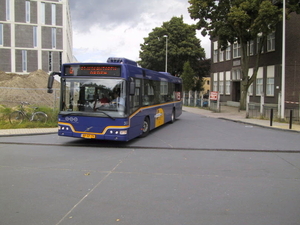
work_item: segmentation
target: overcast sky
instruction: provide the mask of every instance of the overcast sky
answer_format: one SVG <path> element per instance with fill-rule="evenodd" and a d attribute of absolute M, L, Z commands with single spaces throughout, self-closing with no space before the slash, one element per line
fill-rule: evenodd
<path fill-rule="evenodd" d="M 190 24 L 196 23 L 191 19 L 187 10 L 189 6 L 188 0 L 97 0 L 69 0 L 72 19 L 73 31 L 73 44 L 74 54 L 78 61 L 87 62 L 106 62 L 108 57 L 123 57 L 134 60 L 139 60 L 140 44 L 144 43 L 144 37 L 148 37 L 148 34 L 156 27 L 161 27 L 164 22 L 170 21 L 173 16 L 179 17 L 182 15 L 185 23 Z M 206 58 L 210 58 L 210 43 L 208 37 L 203 38 L 198 31 L 197 36 L 201 41 L 201 45 L 205 50 L 206 54 Z"/>

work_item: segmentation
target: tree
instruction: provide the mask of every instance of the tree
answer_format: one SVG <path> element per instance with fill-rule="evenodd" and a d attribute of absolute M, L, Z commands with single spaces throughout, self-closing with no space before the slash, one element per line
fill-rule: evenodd
<path fill-rule="evenodd" d="M 189 0 L 190 6 L 188 10 L 192 19 L 197 20 L 197 29 L 202 29 L 202 35 L 209 34 L 213 38 L 218 38 L 219 47 L 223 50 L 227 49 L 228 43 L 232 44 L 236 42 L 240 44 L 241 48 L 241 74 L 242 78 L 241 85 L 241 93 L 240 108 L 245 110 L 247 92 L 249 87 L 256 78 L 259 65 L 260 57 L 263 45 L 266 41 L 267 37 L 276 30 L 277 25 L 282 21 L 282 0 L 231 0 L 219 0 L 215 1 L 211 0 Z M 254 40 L 260 36 L 259 48 L 256 59 L 256 64 L 253 70 L 253 75 L 248 76 L 250 56 L 247 55 L 247 47 L 249 42 Z M 298 0 L 290 0 L 287 4 L 286 9 L 287 15 L 292 12 L 297 12 L 298 14 L 300 10 Z"/>
<path fill-rule="evenodd" d="M 196 36 L 196 30 L 194 26 L 183 23 L 183 16 L 179 17 L 174 17 L 169 21 L 163 23 L 162 27 L 155 27 L 148 37 L 144 38 L 144 42 L 141 46 L 140 56 L 141 60 L 139 63 L 142 67 L 153 70 L 160 71 L 165 71 L 166 43 L 167 41 L 167 57 L 168 61 L 167 66 L 168 66 L 167 71 L 174 75 L 180 75 L 183 71 L 183 66 L 186 61 L 189 61 L 192 67 L 196 69 L 198 62 L 205 58 L 205 54 L 204 50 L 200 44 L 200 40 Z"/>
<path fill-rule="evenodd" d="M 195 86 L 195 73 L 191 66 L 189 61 L 187 61 L 186 63 L 185 61 L 183 68 L 183 72 L 181 76 L 183 83 L 183 88 L 185 91 L 189 91 L 193 89 Z"/>

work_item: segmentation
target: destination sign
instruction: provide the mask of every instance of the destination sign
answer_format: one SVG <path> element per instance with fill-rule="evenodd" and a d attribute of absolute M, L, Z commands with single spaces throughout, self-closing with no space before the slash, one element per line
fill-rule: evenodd
<path fill-rule="evenodd" d="M 120 67 L 116 66 L 93 65 L 92 65 L 66 65 L 64 68 L 65 75 L 68 76 L 112 76 L 117 77 L 121 76 L 121 71 Z"/>

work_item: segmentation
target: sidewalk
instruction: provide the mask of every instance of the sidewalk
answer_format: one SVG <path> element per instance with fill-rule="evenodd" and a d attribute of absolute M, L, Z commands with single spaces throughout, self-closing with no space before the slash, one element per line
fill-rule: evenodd
<path fill-rule="evenodd" d="M 300 132 L 300 124 L 292 124 L 292 129 L 289 129 L 289 124 L 285 123 L 273 122 L 272 126 L 270 126 L 270 120 L 254 119 L 251 118 L 249 119 L 246 118 L 246 111 L 239 111 L 237 107 L 223 106 L 221 108 L 221 112 L 213 112 L 207 109 L 202 109 L 195 107 L 188 107 L 184 106 L 183 111 L 199 114 L 203 116 L 216 118 L 228 120 L 247 124 L 255 126 L 267 127 L 267 128 L 284 130 L 292 132 Z M 22 128 L 23 129 L 0 129 L 0 136 L 27 135 L 46 134 L 50 134 L 57 133 L 58 128 L 30 128 L 26 129 Z"/>
<path fill-rule="evenodd" d="M 28 135 L 45 134 L 50 134 L 59 132 L 57 127 L 55 128 L 29 128 L 11 129 L 0 129 L 0 137 L 2 136 L 6 136 L 23 135 Z"/>
<path fill-rule="evenodd" d="M 284 123 L 276 122 L 273 121 L 272 126 L 270 126 L 270 120 L 257 119 L 251 118 L 246 118 L 246 112 L 244 111 L 238 111 L 240 110 L 236 107 L 226 106 L 221 106 L 221 112 L 213 112 L 207 109 L 203 109 L 195 107 L 188 107 L 184 106 L 183 109 L 184 111 L 199 114 L 204 116 L 211 117 L 233 121 L 247 124 L 255 126 L 267 127 L 273 129 L 279 129 L 288 131 L 299 132 L 300 134 L 300 125 L 298 124 L 292 124 L 292 129 L 289 129 L 289 125 L 288 123 Z"/>

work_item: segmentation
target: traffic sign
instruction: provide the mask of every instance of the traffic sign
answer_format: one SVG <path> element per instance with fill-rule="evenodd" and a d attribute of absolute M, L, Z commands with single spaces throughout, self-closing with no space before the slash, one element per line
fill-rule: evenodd
<path fill-rule="evenodd" d="M 213 91 L 211 92 L 210 93 L 210 100 L 217 101 L 218 99 L 218 92 L 217 91 Z"/>

